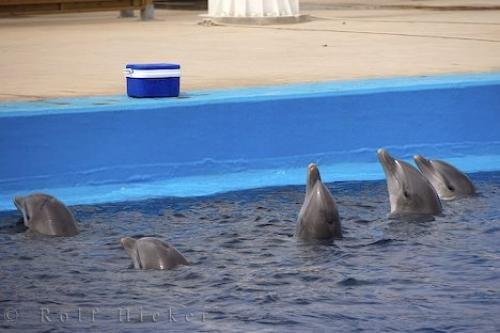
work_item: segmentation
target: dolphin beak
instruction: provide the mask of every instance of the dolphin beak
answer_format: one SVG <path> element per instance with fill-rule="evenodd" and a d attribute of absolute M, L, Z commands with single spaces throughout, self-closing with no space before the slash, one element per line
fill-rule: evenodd
<path fill-rule="evenodd" d="M 130 237 L 124 237 L 120 239 L 120 242 L 123 247 L 128 250 L 128 249 L 132 248 L 136 240 Z"/>
<path fill-rule="evenodd" d="M 26 210 L 24 206 L 24 198 L 20 196 L 16 196 L 15 198 L 14 196 L 13 202 L 17 209 L 21 212 L 23 216 L 23 220 L 24 224 L 28 227 L 28 218 Z"/>
<path fill-rule="evenodd" d="M 13 200 L 14 205 L 15 205 L 18 210 L 22 211 L 22 197 L 18 196 L 15 196 Z"/>
<path fill-rule="evenodd" d="M 306 185 L 306 195 L 310 192 L 318 180 L 321 180 L 319 170 L 316 164 L 312 163 L 311 162 L 308 166 L 307 178 Z"/>
<path fill-rule="evenodd" d="M 318 170 L 317 165 L 313 163 L 311 163 L 308 165 L 308 169 L 309 173 L 311 173 L 315 171 L 316 170 Z"/>
<path fill-rule="evenodd" d="M 385 149 L 381 148 L 377 150 L 377 155 L 379 160 L 383 167 L 386 172 L 394 170 L 396 166 L 396 161 Z"/>
<path fill-rule="evenodd" d="M 432 166 L 431 162 L 427 159 L 420 155 L 415 155 L 414 158 L 414 160 L 417 166 L 421 171 L 425 168 L 430 169 L 432 168 Z"/>
<path fill-rule="evenodd" d="M 313 183 L 320 179 L 321 179 L 319 170 L 316 164 L 312 163 L 311 162 L 308 166 L 308 177 L 309 181 L 312 181 Z"/>

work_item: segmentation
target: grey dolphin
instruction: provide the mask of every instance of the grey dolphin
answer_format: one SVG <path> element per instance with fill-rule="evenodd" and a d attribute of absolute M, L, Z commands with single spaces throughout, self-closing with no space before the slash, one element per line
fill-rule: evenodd
<path fill-rule="evenodd" d="M 22 212 L 25 226 L 30 229 L 42 234 L 54 236 L 73 236 L 78 234 L 79 230 L 75 218 L 69 209 L 60 201 L 54 197 L 43 193 L 35 193 L 24 197 L 20 196 L 16 196 L 13 201 L 18 210 Z"/>
<path fill-rule="evenodd" d="M 396 217 L 408 215 L 436 215 L 441 213 L 442 209 L 440 200 L 435 190 L 426 178 L 413 166 L 403 161 L 394 159 L 384 148 L 377 151 L 378 158 L 384 170 L 386 177 L 391 209 L 390 217 Z"/>
<path fill-rule="evenodd" d="M 342 238 L 342 233 L 340 220 L 336 204 L 328 188 L 322 183 L 319 171 L 316 165 L 311 163 L 308 167 L 307 181 L 305 199 L 298 216 L 295 235 L 299 238 L 307 240 L 318 239 Z"/>
<path fill-rule="evenodd" d="M 416 155 L 414 158 L 416 164 L 424 176 L 433 186 L 442 200 L 451 200 L 460 197 L 470 195 L 475 193 L 475 188 L 471 180 L 466 175 L 450 164 L 439 160 L 430 160 L 426 159 L 420 155 Z"/>
<path fill-rule="evenodd" d="M 157 238 L 153 237 L 144 237 L 137 240 L 129 237 L 121 238 L 121 243 L 133 261 L 134 268 L 139 269 L 172 269 L 180 265 L 189 265 L 189 263 L 181 253 L 176 250 L 176 248 Z"/>

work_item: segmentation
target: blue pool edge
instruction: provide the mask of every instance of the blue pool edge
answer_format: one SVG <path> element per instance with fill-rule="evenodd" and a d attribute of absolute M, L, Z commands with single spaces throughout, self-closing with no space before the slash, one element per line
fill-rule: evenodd
<path fill-rule="evenodd" d="M 383 175 L 374 155 L 378 147 L 388 147 L 395 156 L 408 159 L 416 153 L 449 160 L 467 172 L 500 171 L 500 105 L 500 73 L 340 81 L 252 88 L 187 92 L 179 99 L 133 99 L 122 96 L 109 96 L 0 103 L 0 145 L 3 157 L 0 169 L 0 210 L 14 209 L 11 200 L 14 195 L 43 190 L 58 196 L 68 204 L 80 204 L 141 199 L 162 196 L 195 196 L 235 190 L 269 186 L 300 184 L 305 180 L 305 166 L 310 162 L 318 162 L 326 181 L 382 179 Z"/>

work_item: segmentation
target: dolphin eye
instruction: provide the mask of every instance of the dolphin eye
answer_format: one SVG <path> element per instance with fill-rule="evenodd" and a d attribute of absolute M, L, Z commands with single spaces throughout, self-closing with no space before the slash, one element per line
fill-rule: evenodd
<path fill-rule="evenodd" d="M 451 192 L 455 191 L 455 188 L 453 186 L 449 185 L 448 188 L 448 190 L 453 191 Z"/>
<path fill-rule="evenodd" d="M 409 193 L 405 190 L 403 193 L 403 194 L 407 199 L 409 197 Z"/>

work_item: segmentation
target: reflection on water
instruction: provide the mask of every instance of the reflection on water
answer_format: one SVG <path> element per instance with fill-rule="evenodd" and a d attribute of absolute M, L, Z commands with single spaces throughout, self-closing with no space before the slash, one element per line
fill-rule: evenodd
<path fill-rule="evenodd" d="M 51 238 L 24 231 L 17 212 L 0 212 L 0 328 L 12 331 L 118 330 L 123 331 L 185 330 L 222 331 L 278 331 L 330 331 L 334 328 L 339 331 L 456 331 L 493 332 L 500 329 L 500 194 L 500 173 L 473 174 L 480 196 L 444 203 L 444 214 L 429 222 L 388 220 L 389 205 L 384 181 L 330 183 L 332 192 L 337 200 L 344 230 L 344 239 L 331 243 L 305 244 L 294 239 L 295 221 L 303 199 L 304 187 L 295 186 L 252 190 L 191 199 L 168 198 L 157 200 L 72 207 L 81 227 L 81 234 L 72 238 Z M 124 235 L 161 237 L 175 245 L 193 264 L 170 271 L 138 271 L 131 268 L 131 260 L 118 242 Z"/>

